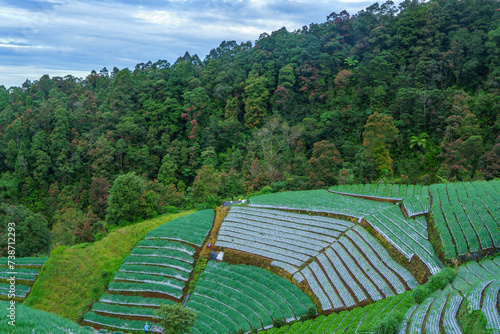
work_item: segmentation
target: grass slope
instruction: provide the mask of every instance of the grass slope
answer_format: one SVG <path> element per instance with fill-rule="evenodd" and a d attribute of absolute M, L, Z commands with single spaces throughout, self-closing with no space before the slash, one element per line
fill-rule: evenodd
<path fill-rule="evenodd" d="M 7 308 L 11 305 L 6 301 L 0 301 L 0 333 L 29 334 L 35 333 L 40 334 L 65 333 L 82 334 L 91 334 L 93 331 L 85 329 L 75 323 L 56 315 L 27 307 L 20 304 L 16 304 L 15 321 L 15 326 L 10 325 L 9 311 Z"/>
<path fill-rule="evenodd" d="M 45 264 L 39 277 L 34 286 L 32 291 L 26 300 L 25 305 L 41 310 L 51 312 L 74 321 L 81 321 L 84 315 L 106 290 L 108 284 L 113 277 L 113 273 L 117 270 L 131 250 L 148 232 L 169 221 L 193 212 L 185 212 L 163 216 L 119 229 L 112 232 L 101 240 L 84 248 L 76 246 L 70 248 L 66 247 L 58 247 L 52 253 L 49 259 Z"/>

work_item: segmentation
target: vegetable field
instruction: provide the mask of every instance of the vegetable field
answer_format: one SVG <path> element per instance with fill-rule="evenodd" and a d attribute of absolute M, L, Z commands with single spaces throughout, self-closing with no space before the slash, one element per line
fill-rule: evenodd
<path fill-rule="evenodd" d="M 500 193 L 498 189 L 499 180 L 488 182 L 474 182 L 431 185 L 430 190 L 433 197 L 432 212 L 444 246 L 446 258 L 450 259 L 472 253 L 476 253 L 500 247 Z"/>
<path fill-rule="evenodd" d="M 9 258 L 0 258 L 0 299 L 6 300 L 10 300 L 8 297 L 9 293 L 14 294 L 17 301 L 21 302 L 24 301 L 31 290 L 31 288 L 37 279 L 41 269 L 48 258 L 44 257 L 42 258 L 27 257 L 23 258 L 17 258 L 13 261 L 9 262 Z M 11 277 L 15 277 L 15 293 L 11 286 L 9 280 Z M 11 267 L 11 263 L 15 263 L 15 266 Z"/>
<path fill-rule="evenodd" d="M 278 193 L 256 196 L 251 199 L 250 206 L 255 207 L 282 209 L 288 209 L 309 211 L 344 215 L 360 218 L 367 214 L 393 206 L 389 203 L 364 200 L 360 198 L 351 197 L 329 192 L 326 190 L 312 190 L 310 191 L 299 191 Z"/>
<path fill-rule="evenodd" d="M 8 323 L 12 320 L 7 316 L 11 313 L 9 309 L 10 305 L 9 301 L 0 301 L 0 333 L 17 333 L 21 334 L 28 333 L 45 334 L 62 333 L 85 334 L 94 334 L 94 331 L 81 327 L 76 323 L 57 315 L 51 313 L 38 310 L 25 306 L 20 303 L 16 303 L 15 309 L 16 321 L 16 326 L 14 327 Z"/>
<path fill-rule="evenodd" d="M 355 224 L 347 221 L 323 217 L 290 213 L 281 211 L 256 208 L 233 207 L 221 226 L 216 244 L 218 246 L 230 248 L 273 259 L 273 265 L 280 267 L 294 274 L 302 264 L 319 254 L 321 250 L 333 243 L 341 234 Z"/>
<path fill-rule="evenodd" d="M 332 310 L 350 308 L 366 301 L 376 301 L 402 293 L 419 285 L 409 272 L 394 261 L 380 244 L 360 226 L 356 226 L 323 251 L 307 266 L 295 274 L 294 278 L 298 281 L 305 279 L 320 302 L 323 310 Z"/>
<path fill-rule="evenodd" d="M 393 296 L 361 308 L 357 308 L 351 311 L 343 311 L 339 313 L 333 313 L 327 316 L 320 316 L 312 320 L 301 322 L 297 322 L 291 325 L 286 325 L 279 328 L 272 328 L 260 333 L 265 334 L 279 334 L 290 333 L 294 334 L 339 333 L 370 333 L 374 325 L 382 318 L 388 314 L 395 311 L 405 312 L 411 305 L 412 301 L 409 292 L 397 296 Z"/>
<path fill-rule="evenodd" d="M 437 273 L 443 266 L 437 257 L 432 246 L 428 240 L 427 226 L 418 220 L 404 217 L 396 205 L 391 208 L 374 213 L 365 218 L 372 227 L 385 238 L 409 260 L 416 255 L 426 264 L 432 274 Z"/>
<path fill-rule="evenodd" d="M 144 240 L 140 241 L 125 259 L 108 288 L 108 293 L 102 296 L 99 302 L 94 304 L 91 311 L 84 316 L 84 323 L 123 330 L 143 330 L 145 320 L 153 323 L 159 322 L 159 318 L 154 314 L 154 310 L 163 304 L 179 303 L 184 296 L 184 290 L 192 270 L 196 251 L 203 243 L 206 236 L 212 227 L 214 216 L 213 210 L 204 210 L 171 221 L 149 232 Z M 152 332 L 161 332 L 159 327 L 152 325 Z"/>
<path fill-rule="evenodd" d="M 393 261 L 385 249 L 367 232 L 361 227 L 347 221 L 318 216 L 312 216 L 267 209 L 248 207 L 233 207 L 222 224 L 216 245 L 266 257 L 274 260 L 271 264 L 282 268 L 292 274 L 297 284 L 306 281 L 318 299 L 323 310 L 332 310 L 350 308 L 365 301 L 375 301 L 402 293 L 417 286 L 417 282 L 408 271 Z"/>
<path fill-rule="evenodd" d="M 206 333 L 213 332 L 222 334 L 235 332 L 241 328 L 246 332 L 252 329 L 261 329 L 271 327 L 273 319 L 279 319 L 285 322 L 295 321 L 305 314 L 307 309 L 314 306 L 310 299 L 299 289 L 291 283 L 277 275 L 260 268 L 243 265 L 228 265 L 224 263 L 217 263 L 209 261 L 199 280 L 192 296 L 188 301 L 186 306 L 198 312 L 199 316 L 194 327 L 194 333 Z"/>
<path fill-rule="evenodd" d="M 467 300 L 470 310 L 482 310 L 487 320 L 487 329 L 497 334 L 500 330 L 500 318 L 498 308 L 498 296 L 500 289 L 500 264 L 499 257 L 493 259 L 485 259 L 479 263 L 475 262 L 470 262 L 460 267 L 457 276 L 452 284 L 447 285 L 443 290 L 439 290 L 430 296 L 414 309 L 410 309 L 406 314 L 406 320 L 402 323 L 398 333 L 439 333 L 439 328 L 443 328 L 445 333 L 463 333 L 457 321 L 457 313 L 464 300 Z"/>

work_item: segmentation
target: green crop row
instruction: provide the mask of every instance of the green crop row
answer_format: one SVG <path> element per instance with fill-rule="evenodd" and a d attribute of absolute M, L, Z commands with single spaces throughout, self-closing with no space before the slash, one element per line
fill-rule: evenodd
<path fill-rule="evenodd" d="M 141 256 L 160 257 L 172 258 L 175 259 L 192 264 L 194 262 L 193 257 L 181 251 L 169 249 L 164 249 L 142 248 L 136 247 L 131 251 L 131 255 Z"/>
<path fill-rule="evenodd" d="M 203 210 L 184 217 L 178 218 L 153 230 L 146 235 L 146 239 L 163 238 L 170 240 L 179 240 L 187 242 L 197 246 L 201 248 L 206 236 L 212 227 L 215 214 L 213 210 Z"/>
<path fill-rule="evenodd" d="M 105 326 L 119 329 L 128 330 L 143 331 L 144 326 L 145 322 L 141 321 L 122 319 L 105 316 L 97 314 L 93 312 L 87 312 L 82 320 L 92 323 L 100 324 Z M 150 332 L 158 332 L 160 331 L 155 331 L 154 325 Z"/>
<path fill-rule="evenodd" d="M 125 264 L 146 264 L 160 266 L 175 268 L 188 272 L 191 272 L 193 269 L 191 265 L 181 261 L 173 259 L 168 258 L 164 258 L 144 256 L 134 256 L 130 255 L 125 258 L 123 262 Z"/>
<path fill-rule="evenodd" d="M 326 190 L 313 190 L 309 191 L 299 191 L 276 193 L 269 194 L 252 197 L 250 205 L 262 205 L 267 207 L 282 208 L 293 208 L 299 210 L 322 212 L 341 214 L 357 217 L 361 217 L 371 212 L 378 211 L 391 206 L 392 204 L 383 202 L 369 201 L 362 199 L 329 192 Z"/>
<path fill-rule="evenodd" d="M 98 312 L 114 314 L 120 315 L 135 316 L 142 316 L 150 318 L 161 318 L 155 315 L 155 309 L 151 308 L 146 308 L 134 306 L 125 306 L 114 304 L 108 304 L 97 302 L 92 307 L 92 312 Z"/>
<path fill-rule="evenodd" d="M 181 271 L 173 268 L 167 267 L 163 267 L 156 265 L 127 264 L 123 264 L 118 271 L 122 272 L 126 272 L 145 273 L 155 275 L 170 277 L 176 278 L 185 281 L 187 281 L 189 277 L 189 273 L 185 271 Z"/>
<path fill-rule="evenodd" d="M 43 264 L 47 261 L 48 257 L 31 257 L 17 258 L 14 260 L 10 260 L 6 257 L 2 257 L 1 259 L 0 257 L 0 265 L 3 266 L 10 265 L 8 264 L 15 263 L 16 268 L 18 266 L 43 266 Z"/>
<path fill-rule="evenodd" d="M 14 270 L 12 270 L 6 267 L 0 267 L 0 273 L 10 273 L 14 272 L 18 274 L 29 274 L 33 276 L 34 277 L 39 274 L 40 270 L 39 268 L 17 268 Z"/>
<path fill-rule="evenodd" d="M 136 273 L 116 272 L 114 279 L 117 280 L 133 281 L 140 282 L 147 282 L 152 283 L 163 284 L 168 285 L 174 287 L 178 287 L 179 290 L 182 290 L 185 284 L 181 281 L 174 279 L 161 276 L 148 274 Z"/>
<path fill-rule="evenodd" d="M 25 294 L 29 292 L 31 288 L 28 286 L 20 284 L 15 284 L 15 288 L 16 292 L 23 293 Z M 10 290 L 11 285 L 7 283 L 0 283 L 0 291 L 4 292 Z"/>
<path fill-rule="evenodd" d="M 100 302 L 111 304 L 138 305 L 136 306 L 151 306 L 158 307 L 164 304 L 170 305 L 175 303 L 169 299 L 155 298 L 146 297 L 138 296 L 129 296 L 118 294 L 105 294 L 100 298 Z"/>
<path fill-rule="evenodd" d="M 189 255 L 193 255 L 195 253 L 195 249 L 192 247 L 183 243 L 169 240 L 155 239 L 150 239 L 148 240 L 141 240 L 137 245 L 137 247 L 144 248 L 150 248 L 169 249 L 173 249 L 180 250 Z"/>
<path fill-rule="evenodd" d="M 148 292 L 166 294 L 178 299 L 182 298 L 182 291 L 179 290 L 166 285 L 149 283 L 132 283 L 114 282 L 109 283 L 109 291 L 119 291 L 142 292 Z"/>

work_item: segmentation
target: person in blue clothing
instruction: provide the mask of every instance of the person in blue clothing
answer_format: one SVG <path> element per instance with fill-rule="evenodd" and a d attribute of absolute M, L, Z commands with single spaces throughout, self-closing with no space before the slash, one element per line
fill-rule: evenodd
<path fill-rule="evenodd" d="M 144 327 L 145 333 L 145 334 L 149 334 L 148 333 L 149 328 L 150 328 L 148 324 L 146 323 Z"/>

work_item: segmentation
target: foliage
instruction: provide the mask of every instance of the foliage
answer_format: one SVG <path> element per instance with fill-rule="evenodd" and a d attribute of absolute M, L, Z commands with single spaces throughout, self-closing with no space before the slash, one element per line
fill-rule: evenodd
<path fill-rule="evenodd" d="M 108 206 L 106 218 L 109 225 L 129 224 L 140 219 L 147 219 L 153 216 L 152 212 L 156 208 L 157 200 L 154 192 L 147 191 L 143 179 L 138 176 L 133 172 L 119 176 L 115 181 L 109 192 Z"/>
<path fill-rule="evenodd" d="M 371 333 L 376 334 L 395 334 L 397 331 L 400 324 L 403 319 L 403 315 L 401 313 L 393 311 L 386 315 L 373 326 Z"/>
<path fill-rule="evenodd" d="M 485 314 L 480 310 L 469 310 L 468 303 L 469 301 L 465 300 L 460 307 L 457 316 L 460 326 L 465 333 L 478 334 L 488 333 L 487 327 L 487 320 Z"/>
<path fill-rule="evenodd" d="M 51 234 L 46 221 L 41 214 L 35 214 L 30 210 L 22 206 L 13 206 L 3 203 L 0 207 L 0 256 L 14 255 L 17 257 L 25 257 L 46 254 L 49 250 L 51 239 Z M 14 238 L 10 240 L 15 240 L 15 254 L 8 254 L 8 247 L 9 238 Z"/>
<path fill-rule="evenodd" d="M 157 310 L 155 312 L 156 315 L 162 317 L 161 324 L 165 328 L 165 333 L 170 334 L 176 334 L 191 333 L 190 327 L 193 326 L 197 317 L 197 312 L 191 310 L 179 304 L 175 304 L 171 305 L 163 305 Z"/>
<path fill-rule="evenodd" d="M 430 277 L 426 284 L 419 286 L 412 291 L 412 297 L 414 301 L 418 304 L 422 303 L 430 294 L 437 290 L 442 289 L 452 282 L 456 276 L 455 271 L 451 268 L 444 268 L 438 273 Z"/>

